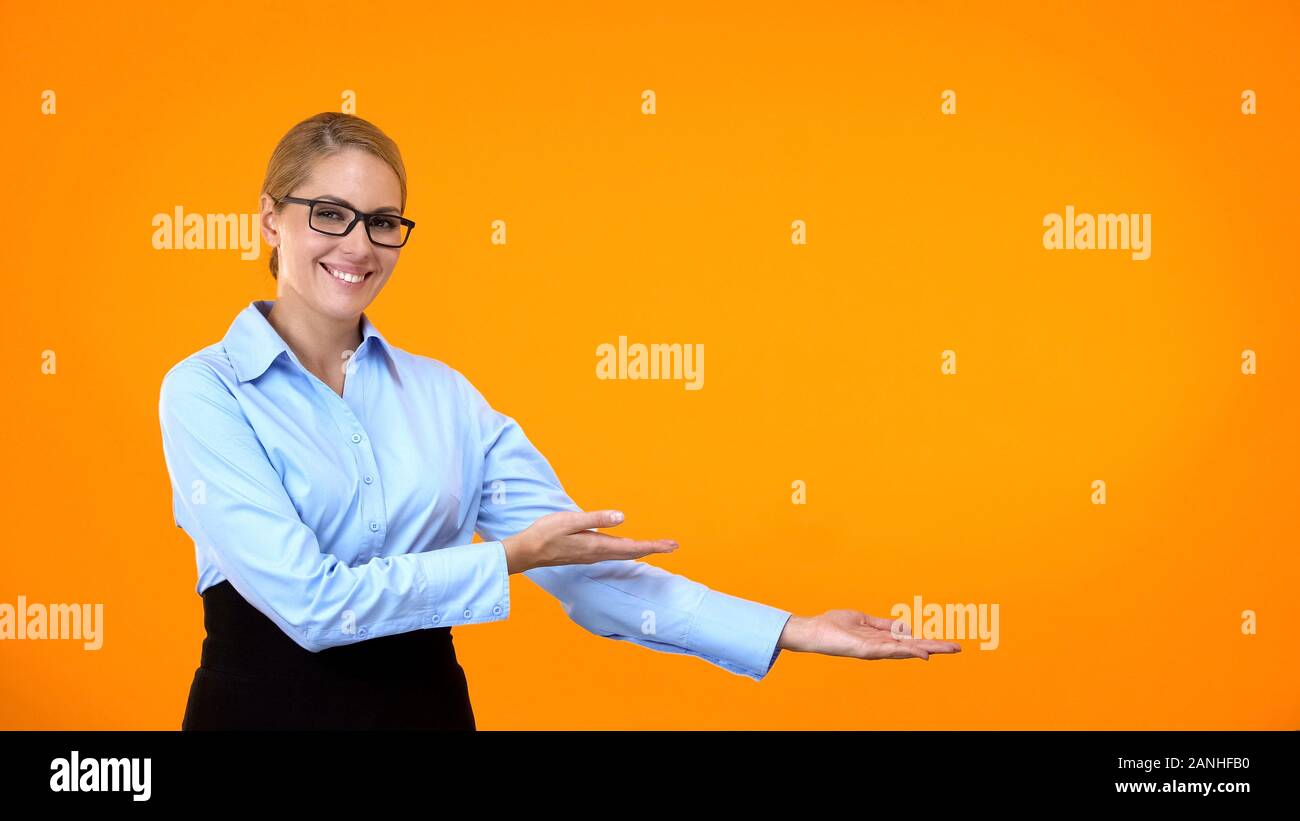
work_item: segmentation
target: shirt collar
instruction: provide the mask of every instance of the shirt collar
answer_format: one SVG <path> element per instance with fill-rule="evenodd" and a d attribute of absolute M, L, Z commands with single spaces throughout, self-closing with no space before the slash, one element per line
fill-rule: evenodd
<path fill-rule="evenodd" d="M 266 318 L 276 300 L 254 300 L 236 316 L 223 340 L 223 344 L 237 376 L 241 382 L 246 382 L 261 376 L 282 352 L 297 360 L 286 343 Z M 391 359 L 390 345 L 364 312 L 361 316 L 361 328 L 363 339 L 358 354 L 368 343 L 372 348 L 378 347 Z M 373 337 L 375 342 L 367 342 Z"/>

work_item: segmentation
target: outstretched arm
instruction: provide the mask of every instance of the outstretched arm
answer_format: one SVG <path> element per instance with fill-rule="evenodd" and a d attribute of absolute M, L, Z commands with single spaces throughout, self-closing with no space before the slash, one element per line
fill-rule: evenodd
<path fill-rule="evenodd" d="M 912 639 L 907 625 L 846 608 L 807 617 L 714 590 L 698 582 L 635 559 L 592 561 L 595 544 L 613 537 L 581 532 L 582 527 L 618 525 L 619 521 L 600 519 L 611 511 L 584 514 L 563 489 L 551 466 L 531 443 L 515 420 L 492 409 L 480 393 L 461 376 L 482 443 L 485 469 L 477 525 L 481 537 L 504 542 L 508 562 L 562 602 L 571 619 L 596 635 L 631 642 L 657 651 L 693 655 L 740 675 L 761 681 L 784 649 L 865 659 L 916 658 L 927 660 L 930 654 L 960 652 L 955 642 Z M 631 555 L 658 552 L 652 543 L 626 541 Z"/>
<path fill-rule="evenodd" d="M 571 619 L 595 635 L 631 642 L 656 651 L 696 656 L 736 674 L 760 680 L 769 672 L 780 652 L 778 644 L 791 612 L 714 590 L 701 583 L 638 560 L 624 559 L 528 567 L 522 573 L 560 601 Z M 461 376 L 465 397 L 482 443 L 484 472 L 476 530 L 485 539 L 510 541 L 543 517 L 560 512 L 576 513 L 582 510 L 566 493 L 548 462 L 531 443 L 515 420 L 492 409 L 474 386 Z M 593 539 L 614 538 L 591 533 Z"/>

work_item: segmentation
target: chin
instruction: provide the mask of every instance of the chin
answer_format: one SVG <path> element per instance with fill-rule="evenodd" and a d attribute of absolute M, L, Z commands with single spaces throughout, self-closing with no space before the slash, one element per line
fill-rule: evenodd
<path fill-rule="evenodd" d="M 317 301 L 317 310 L 321 313 L 339 319 L 345 319 L 354 318 L 368 306 L 372 300 L 371 295 L 327 296 Z"/>

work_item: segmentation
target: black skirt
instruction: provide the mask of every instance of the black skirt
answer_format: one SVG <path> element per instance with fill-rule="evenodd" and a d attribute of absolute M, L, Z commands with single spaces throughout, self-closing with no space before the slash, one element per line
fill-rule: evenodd
<path fill-rule="evenodd" d="M 466 677 L 456 658 L 450 627 L 430 628 L 367 639 L 313 653 L 299 646 L 265 615 L 248 603 L 227 580 L 203 590 L 205 632 L 200 663 L 193 678 L 181 730 L 232 729 L 359 729 L 476 730 Z"/>

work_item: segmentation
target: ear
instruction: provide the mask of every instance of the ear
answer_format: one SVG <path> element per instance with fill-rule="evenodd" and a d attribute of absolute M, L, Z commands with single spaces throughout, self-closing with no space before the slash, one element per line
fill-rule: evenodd
<path fill-rule="evenodd" d="M 279 244 L 278 227 L 278 216 L 274 210 L 274 200 L 267 194 L 262 194 L 259 204 L 260 214 L 259 225 L 264 242 L 270 247 L 277 248 Z"/>

